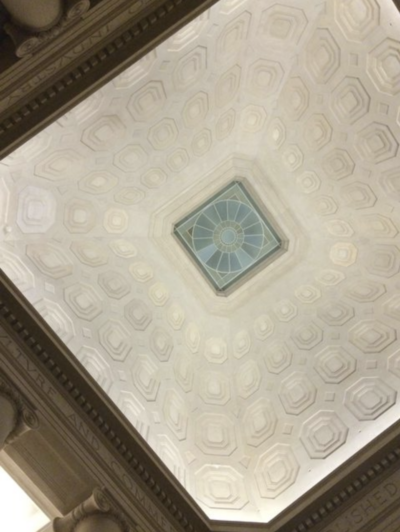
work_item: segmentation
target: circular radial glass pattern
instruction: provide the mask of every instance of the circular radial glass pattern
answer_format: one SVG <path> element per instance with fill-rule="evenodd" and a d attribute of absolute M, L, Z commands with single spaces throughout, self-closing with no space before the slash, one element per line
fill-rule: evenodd
<path fill-rule="evenodd" d="M 193 227 L 193 245 L 200 260 L 210 268 L 222 274 L 243 270 L 256 261 L 262 250 L 264 242 L 264 235 L 262 223 L 258 214 L 247 205 L 237 200 L 227 199 L 212 204 L 200 213 Z"/>

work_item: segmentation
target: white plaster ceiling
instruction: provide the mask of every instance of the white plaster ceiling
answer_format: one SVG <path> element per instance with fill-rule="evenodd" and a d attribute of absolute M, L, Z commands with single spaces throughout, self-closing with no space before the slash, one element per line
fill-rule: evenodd
<path fill-rule="evenodd" d="M 398 156 L 400 137 L 400 16 L 390 0 L 348 0 L 267 2 L 263 0 L 224 0 L 4 160 L 0 166 L 0 220 L 2 228 L 0 264 L 211 518 L 267 522 L 399 417 L 400 355 L 400 252 L 400 168 Z M 236 176 L 245 177 L 289 236 L 289 251 L 226 298 L 216 296 L 171 236 L 172 223 Z"/>

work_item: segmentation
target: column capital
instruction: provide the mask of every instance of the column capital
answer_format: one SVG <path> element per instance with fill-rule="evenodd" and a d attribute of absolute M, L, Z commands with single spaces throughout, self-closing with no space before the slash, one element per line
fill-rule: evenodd
<path fill-rule="evenodd" d="M 2 0 L 5 8 L 12 16 L 12 20 L 4 25 L 4 30 L 11 38 L 14 43 L 17 57 L 25 57 L 37 52 L 71 27 L 71 25 L 76 24 L 90 8 L 90 0 L 46 0 L 36 0 L 35 3 L 30 0 Z"/>
<path fill-rule="evenodd" d="M 116 532 L 131 532 L 131 528 L 128 524 L 122 511 L 104 487 L 102 488 L 95 488 L 91 496 L 74 509 L 68 514 L 60 518 L 55 518 L 53 522 L 53 528 L 54 532 L 81 532 L 81 530 L 89 532 L 93 527 L 94 532 L 102 532 L 99 528 L 101 521 L 104 521 L 104 530 L 109 530 L 109 523 L 115 523 L 114 528 Z M 88 522 L 92 520 L 93 526 Z"/>

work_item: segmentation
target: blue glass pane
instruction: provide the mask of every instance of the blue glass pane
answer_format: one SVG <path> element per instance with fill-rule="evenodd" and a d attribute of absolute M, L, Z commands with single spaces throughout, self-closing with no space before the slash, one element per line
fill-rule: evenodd
<path fill-rule="evenodd" d="M 207 216 L 203 215 L 200 215 L 196 223 L 196 227 L 202 227 L 211 231 L 214 231 L 215 227 L 215 223 L 211 222 L 209 218 Z"/>
<path fill-rule="evenodd" d="M 221 258 L 222 254 L 221 252 L 217 250 L 207 262 L 207 265 L 211 268 L 217 270 L 218 265 Z"/>
<path fill-rule="evenodd" d="M 237 249 L 236 255 L 238 259 L 242 265 L 243 270 L 247 270 L 253 263 L 253 258 L 242 248 L 238 250 Z"/>
<path fill-rule="evenodd" d="M 199 252 L 205 248 L 205 247 L 209 247 L 212 246 L 215 250 L 216 248 L 213 242 L 213 239 L 208 237 L 203 237 L 205 238 L 199 237 L 201 238 L 196 238 L 195 242 L 194 242 L 196 250 Z"/>
<path fill-rule="evenodd" d="M 257 258 L 259 254 L 259 250 L 257 247 L 247 243 L 244 243 L 242 247 L 242 248 L 252 259 L 256 259 Z"/>
<path fill-rule="evenodd" d="M 207 263 L 213 254 L 214 254 L 217 249 L 215 245 L 213 244 L 212 244 L 205 247 L 200 250 L 198 250 L 198 256 L 202 262 Z"/>
<path fill-rule="evenodd" d="M 246 234 L 244 238 L 244 242 L 247 244 L 249 244 L 257 248 L 257 249 L 261 249 L 261 248 L 263 241 L 263 236 L 261 235 L 248 235 Z"/>
<path fill-rule="evenodd" d="M 219 214 L 221 220 L 227 220 L 227 202 L 225 201 L 221 201 L 217 203 L 216 204 L 215 206 Z"/>
<path fill-rule="evenodd" d="M 218 270 L 221 272 L 227 273 L 230 272 L 229 255 L 228 253 L 223 253 L 221 257 L 220 261 L 218 265 Z"/>
<path fill-rule="evenodd" d="M 256 223 L 252 225 L 245 228 L 245 235 L 260 235 L 264 241 L 264 234 L 262 229 L 262 225 L 260 223 Z"/>
<path fill-rule="evenodd" d="M 240 263 L 236 253 L 231 253 L 230 256 L 230 270 L 233 272 L 240 271 L 242 267 L 241 263 Z"/>
<path fill-rule="evenodd" d="M 241 223 L 251 212 L 250 208 L 246 205 L 245 204 L 241 204 L 237 213 L 235 219 L 236 222 Z"/>
<path fill-rule="evenodd" d="M 205 210 L 205 214 L 207 215 L 210 220 L 216 224 L 219 224 L 221 221 L 221 219 L 217 209 L 216 210 L 216 206 L 214 204 Z"/>
<path fill-rule="evenodd" d="M 245 218 L 241 221 L 241 224 L 244 229 L 253 225 L 256 223 L 260 223 L 259 217 L 258 217 L 256 213 L 252 212 L 249 212 Z"/>

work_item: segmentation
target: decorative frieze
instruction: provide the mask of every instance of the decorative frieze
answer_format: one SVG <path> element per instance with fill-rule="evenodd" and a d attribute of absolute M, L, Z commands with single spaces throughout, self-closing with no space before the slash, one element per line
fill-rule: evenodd
<path fill-rule="evenodd" d="M 303 532 L 311 530 L 316 530 L 326 532 L 356 532 L 363 529 L 366 524 L 376 519 L 392 505 L 398 504 L 400 497 L 400 449 L 395 440 L 390 449 L 378 459 L 369 459 L 369 466 L 365 466 L 359 474 L 354 474 L 348 478 L 348 484 L 340 488 L 331 490 L 331 495 L 322 500 L 319 507 L 311 507 L 308 512 L 304 512 L 302 518 L 297 518 L 297 522 L 290 532 Z M 370 487 L 372 483 L 376 486 L 371 491 Z M 393 470 L 392 474 L 388 476 L 389 470 Z"/>
<path fill-rule="evenodd" d="M 13 57 L 6 60 L 12 65 L 0 74 L 0 157 L 8 154 L 51 121 L 62 115 L 77 103 L 127 66 L 142 57 L 165 38 L 215 3 L 217 0 L 141 0 L 133 3 L 129 0 L 121 1 L 98 2 L 90 11 L 90 16 L 82 17 L 90 6 L 88 0 L 70 0 L 68 5 L 72 7 L 58 24 L 48 31 L 28 38 L 18 27 L 7 27 L 23 60 L 15 64 Z M 27 56 L 33 53 L 32 58 L 26 63 Z M 50 42 L 52 46 L 45 46 Z"/>
<path fill-rule="evenodd" d="M 400 492 L 400 474 L 396 478 L 390 481 L 384 482 L 357 503 L 351 507 L 324 529 L 324 532 L 357 532 L 363 530 L 366 525 L 398 499 Z"/>

